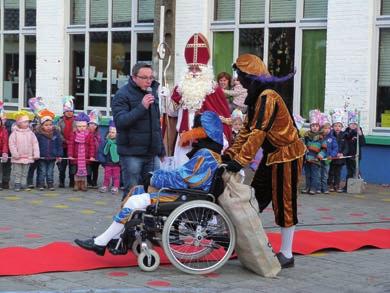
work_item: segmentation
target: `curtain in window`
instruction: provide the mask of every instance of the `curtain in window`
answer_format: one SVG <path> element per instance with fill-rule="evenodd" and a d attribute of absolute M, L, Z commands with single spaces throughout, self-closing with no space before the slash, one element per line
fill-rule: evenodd
<path fill-rule="evenodd" d="M 302 56 L 301 102 L 301 115 L 306 118 L 308 118 L 308 114 L 311 109 L 324 109 L 325 83 L 326 53 L 326 30 L 305 30 L 303 33 Z"/>
<path fill-rule="evenodd" d="M 381 11 L 381 15 L 390 15 L 390 0 L 382 0 Z"/>
<path fill-rule="evenodd" d="M 380 33 L 380 37 L 379 58 L 379 73 L 378 86 L 390 86 L 390 29 L 382 29 Z"/>
<path fill-rule="evenodd" d="M 85 24 L 86 6 L 86 1 L 84 0 L 71 0 L 70 9 L 71 17 L 70 15 L 71 23 L 71 24 L 76 25 L 83 25 Z"/>
<path fill-rule="evenodd" d="M 326 18 L 327 16 L 327 12 L 328 0 L 305 0 L 304 3 L 304 18 Z"/>
<path fill-rule="evenodd" d="M 214 71 L 215 75 L 223 71 L 232 74 L 233 52 L 233 32 L 214 32 L 213 55 L 213 63 Z"/>
<path fill-rule="evenodd" d="M 234 20 L 235 2 L 235 0 L 215 0 L 215 11 L 214 20 Z"/>
<path fill-rule="evenodd" d="M 377 109 L 376 118 L 377 126 L 386 127 L 390 127 L 390 123 L 388 121 L 388 117 L 390 113 L 390 28 L 385 28 L 380 30 L 379 58 L 378 79 L 377 102 Z"/>
<path fill-rule="evenodd" d="M 296 0 L 269 0 L 271 1 L 270 10 L 270 21 L 273 22 L 278 22 L 295 21 L 296 13 Z"/>
<path fill-rule="evenodd" d="M 113 26 L 116 27 L 127 27 L 131 26 L 132 1 L 130 0 L 123 0 L 119 1 L 114 1 L 112 2 L 113 8 L 112 6 L 113 22 Z"/>
<path fill-rule="evenodd" d="M 240 15 L 240 22 L 243 23 L 264 23 L 265 15 L 265 0 L 241 0 Z"/>
<path fill-rule="evenodd" d="M 154 18 L 154 14 L 155 2 L 154 0 L 139 0 L 138 3 L 138 21 L 141 22 L 153 22 Z"/>

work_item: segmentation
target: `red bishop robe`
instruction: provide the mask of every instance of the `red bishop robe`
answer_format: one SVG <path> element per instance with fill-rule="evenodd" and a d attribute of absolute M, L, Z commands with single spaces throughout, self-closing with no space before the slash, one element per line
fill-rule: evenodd
<path fill-rule="evenodd" d="M 213 93 L 207 95 L 199 112 L 199 113 L 203 113 L 205 111 L 211 111 L 225 118 L 230 118 L 231 116 L 229 106 L 227 100 L 221 87 L 216 86 Z M 192 125 L 192 122 L 189 124 L 189 114 L 187 109 L 183 109 L 183 114 L 179 130 L 180 133 L 184 131 L 190 130 L 188 126 L 189 125 Z M 231 125 L 223 124 L 224 132 L 226 138 L 230 144 L 232 140 L 232 130 Z M 171 97 L 176 104 L 179 104 L 182 97 L 178 92 L 176 86 Z"/>

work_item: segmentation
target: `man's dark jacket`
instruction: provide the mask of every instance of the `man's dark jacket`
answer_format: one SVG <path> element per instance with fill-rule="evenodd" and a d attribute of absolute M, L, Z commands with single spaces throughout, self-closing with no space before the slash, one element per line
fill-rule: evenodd
<path fill-rule="evenodd" d="M 164 156 L 165 154 L 160 124 L 160 119 L 159 104 L 157 92 L 159 84 L 154 80 L 151 86 L 155 101 L 147 110 L 142 104 L 142 99 L 147 92 L 138 87 L 131 77 L 128 83 L 118 90 L 112 102 L 112 108 L 114 120 L 117 131 L 117 138 L 118 154 L 124 156 Z"/>

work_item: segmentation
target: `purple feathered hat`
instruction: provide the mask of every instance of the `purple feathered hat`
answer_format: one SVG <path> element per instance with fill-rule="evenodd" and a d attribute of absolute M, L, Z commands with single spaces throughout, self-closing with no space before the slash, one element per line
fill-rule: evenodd
<path fill-rule="evenodd" d="M 76 122 L 87 122 L 87 124 L 90 120 L 89 116 L 83 112 L 82 112 L 78 114 L 75 119 Z"/>
<path fill-rule="evenodd" d="M 116 128 L 114 121 L 115 120 L 110 120 L 109 123 L 109 128 Z"/>

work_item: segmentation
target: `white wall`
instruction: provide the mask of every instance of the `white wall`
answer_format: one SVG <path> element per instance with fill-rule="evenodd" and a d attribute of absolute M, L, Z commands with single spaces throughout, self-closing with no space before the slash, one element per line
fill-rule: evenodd
<path fill-rule="evenodd" d="M 65 82 L 64 70 L 65 42 L 65 3 L 68 1 L 37 0 L 37 22 L 36 26 L 37 38 L 37 50 L 36 95 L 43 97 L 49 108 L 57 114 L 62 114 L 62 100 L 65 90 L 64 86 Z"/>
<path fill-rule="evenodd" d="M 375 46 L 373 42 L 374 24 L 374 1 L 360 0 L 329 0 L 328 5 L 326 73 L 325 111 L 339 107 L 343 107 L 347 99 L 351 109 L 358 109 L 361 113 L 361 124 L 367 134 L 369 125 L 370 101 L 372 78 L 373 74 L 371 67 L 372 53 Z M 375 119 L 375 117 L 370 117 L 370 119 Z"/>
<path fill-rule="evenodd" d="M 176 25 L 175 44 L 175 83 L 179 82 L 186 67 L 184 56 L 184 48 L 189 39 L 194 33 L 198 33 L 200 32 L 204 34 L 209 41 L 211 34 L 209 27 L 210 13 L 212 11 L 211 2 L 213 1 L 203 0 L 181 0 L 176 2 L 176 20 L 175 27 Z"/>

